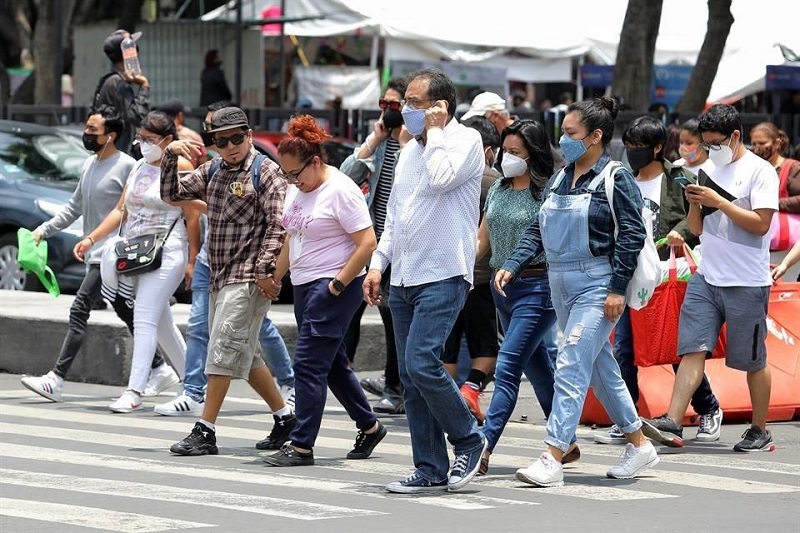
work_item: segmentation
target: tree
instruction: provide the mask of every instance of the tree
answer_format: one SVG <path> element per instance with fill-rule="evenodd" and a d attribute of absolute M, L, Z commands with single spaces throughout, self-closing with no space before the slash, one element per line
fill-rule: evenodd
<path fill-rule="evenodd" d="M 658 35 L 663 4 L 663 0 L 629 0 L 617 51 L 612 90 L 612 94 L 623 97 L 627 105 L 633 110 L 645 111 L 649 107 L 652 75 L 656 40 Z"/>
<path fill-rule="evenodd" d="M 675 111 L 679 113 L 698 113 L 703 110 L 717 72 L 718 68 L 731 27 L 734 22 L 734 18 L 730 10 L 732 0 L 708 0 L 709 15 L 706 34 L 683 97 L 677 106 Z"/>

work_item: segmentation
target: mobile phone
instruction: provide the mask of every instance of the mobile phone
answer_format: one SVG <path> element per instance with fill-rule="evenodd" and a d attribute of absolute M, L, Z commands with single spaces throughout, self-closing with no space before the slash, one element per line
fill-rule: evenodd
<path fill-rule="evenodd" d="M 687 177 L 682 175 L 676 177 L 675 180 L 678 183 L 684 188 L 685 188 L 689 185 L 693 184 L 693 182 Z"/>

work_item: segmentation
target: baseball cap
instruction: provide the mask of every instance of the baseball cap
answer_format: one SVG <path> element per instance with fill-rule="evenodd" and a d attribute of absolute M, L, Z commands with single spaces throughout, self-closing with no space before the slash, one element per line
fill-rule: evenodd
<path fill-rule="evenodd" d="M 179 99 L 170 99 L 158 105 L 153 108 L 155 110 L 161 111 L 174 118 L 181 112 L 185 112 L 189 110 L 187 109 Z"/>
<path fill-rule="evenodd" d="M 249 124 L 247 116 L 243 110 L 237 107 L 225 107 L 213 113 L 210 122 L 210 126 L 205 133 L 213 133 L 238 128 L 249 128 Z"/>
<path fill-rule="evenodd" d="M 106 37 L 103 44 L 103 50 L 107 57 L 114 63 L 121 61 L 122 57 L 121 44 L 128 32 L 122 29 L 117 29 Z M 137 42 L 143 32 L 136 32 L 131 34 L 130 33 L 132 39 Z"/>
<path fill-rule="evenodd" d="M 484 92 L 475 96 L 469 109 L 461 118 L 462 121 L 475 116 L 484 116 L 485 113 L 489 111 L 501 111 L 506 110 L 506 101 L 501 97 L 495 93 L 489 92 Z"/>

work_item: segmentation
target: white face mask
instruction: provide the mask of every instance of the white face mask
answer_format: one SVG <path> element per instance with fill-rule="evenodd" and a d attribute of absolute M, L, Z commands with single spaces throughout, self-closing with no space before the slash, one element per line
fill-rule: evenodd
<path fill-rule="evenodd" d="M 511 178 L 523 175 L 528 169 L 527 160 L 528 158 L 523 159 L 512 154 L 504 152 L 501 164 L 502 173 L 505 178 Z"/>
<path fill-rule="evenodd" d="M 158 144 L 154 144 L 147 142 L 140 142 L 140 150 L 144 158 L 148 163 L 152 163 L 158 161 L 162 156 L 163 152 L 161 148 Z"/>
<path fill-rule="evenodd" d="M 733 150 L 730 146 L 732 142 L 732 137 L 726 145 L 721 145 L 717 150 L 711 149 L 709 151 L 709 157 L 715 165 L 717 167 L 722 167 L 731 163 L 734 155 Z"/>

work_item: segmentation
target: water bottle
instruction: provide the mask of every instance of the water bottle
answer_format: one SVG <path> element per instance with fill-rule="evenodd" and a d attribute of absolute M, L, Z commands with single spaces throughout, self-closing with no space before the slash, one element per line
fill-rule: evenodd
<path fill-rule="evenodd" d="M 121 43 L 121 48 L 124 66 L 124 70 L 129 71 L 135 76 L 141 75 L 142 73 L 135 42 L 129 35 Z"/>

